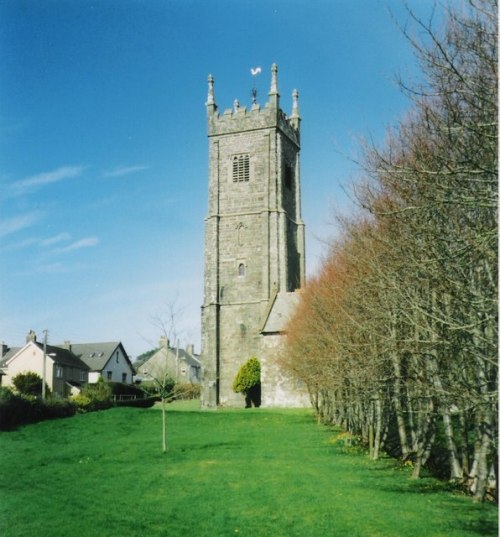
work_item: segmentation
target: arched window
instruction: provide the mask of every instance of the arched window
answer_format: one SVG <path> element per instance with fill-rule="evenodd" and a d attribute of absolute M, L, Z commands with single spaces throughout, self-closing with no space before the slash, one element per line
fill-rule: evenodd
<path fill-rule="evenodd" d="M 240 263 L 238 266 L 238 276 L 240 277 L 244 277 L 245 275 L 245 267 L 244 263 Z"/>
<path fill-rule="evenodd" d="M 237 233 L 237 242 L 239 246 L 242 246 L 243 244 L 243 233 L 244 227 L 243 223 L 240 222 L 237 227 L 236 229 Z"/>

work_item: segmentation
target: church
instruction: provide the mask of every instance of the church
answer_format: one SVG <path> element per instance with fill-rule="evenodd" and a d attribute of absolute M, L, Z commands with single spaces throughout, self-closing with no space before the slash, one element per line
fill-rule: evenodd
<path fill-rule="evenodd" d="M 239 369 L 250 357 L 256 357 L 261 365 L 261 399 L 263 407 L 301 407 L 310 405 L 306 389 L 280 371 L 277 359 L 287 320 L 298 300 L 298 293 L 305 281 L 305 248 L 304 225 L 301 216 L 300 181 L 300 119 L 297 90 L 292 91 L 292 113 L 288 117 L 280 108 L 277 65 L 273 63 L 267 104 L 261 108 L 254 90 L 252 106 L 248 109 L 235 100 L 232 107 L 219 114 L 215 97 L 213 76 L 208 76 L 208 95 L 206 103 L 209 149 L 208 213 L 205 222 L 204 302 L 202 308 L 202 341 L 201 358 L 203 369 L 201 396 L 203 408 L 223 406 L 244 407 L 244 396 L 233 392 L 232 383 Z"/>

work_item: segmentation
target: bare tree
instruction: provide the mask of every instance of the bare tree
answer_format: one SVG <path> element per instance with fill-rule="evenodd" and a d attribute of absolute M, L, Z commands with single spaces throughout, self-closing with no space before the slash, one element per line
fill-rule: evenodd
<path fill-rule="evenodd" d="M 389 134 L 383 147 L 366 146 L 364 164 L 365 179 L 356 192 L 363 215 L 342 221 L 343 237 L 331 247 L 330 255 L 318 277 L 309 284 L 295 317 L 291 320 L 285 361 L 291 371 L 308 384 L 319 417 L 340 424 L 367 441 L 373 457 L 381 450 L 389 422 L 396 422 L 400 456 L 413 463 L 416 478 L 429 458 L 439 432 L 443 433 L 450 478 L 468 482 L 476 500 L 485 499 L 490 474 L 497 475 L 495 442 L 497 426 L 497 198 L 497 5 L 495 0 L 470 0 L 467 7 L 448 11 L 445 31 L 439 32 L 410 13 L 411 18 L 425 37 L 417 42 L 404 30 L 415 48 L 422 67 L 423 83 L 401 86 L 413 101 L 410 113 Z"/>

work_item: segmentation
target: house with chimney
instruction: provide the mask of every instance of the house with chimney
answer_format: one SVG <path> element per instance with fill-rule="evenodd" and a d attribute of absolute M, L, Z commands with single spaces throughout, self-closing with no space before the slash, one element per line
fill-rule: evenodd
<path fill-rule="evenodd" d="M 194 344 L 187 345 L 185 349 L 178 347 L 171 346 L 169 339 L 166 337 L 161 337 L 159 343 L 159 348 L 151 357 L 138 368 L 138 379 L 147 381 L 153 378 L 163 377 L 166 375 L 173 379 L 176 383 L 183 384 L 199 384 L 201 376 L 201 363 L 199 359 L 199 355 L 194 354 Z"/>
<path fill-rule="evenodd" d="M 36 333 L 31 329 L 26 338 L 26 346 L 11 348 L 2 343 L 2 354 L 0 358 L 0 385 L 5 386 L 11 386 L 13 377 L 21 372 L 35 372 L 43 378 L 43 352 L 45 347 L 46 381 L 50 390 L 57 396 L 66 397 L 77 392 L 80 387 L 87 383 L 97 383 L 100 377 L 106 382 L 119 382 L 130 384 L 134 382 L 135 370 L 125 349 L 121 342 L 72 343 L 68 340 L 59 345 L 46 345 L 42 342 L 37 341 Z"/>
<path fill-rule="evenodd" d="M 110 342 L 84 343 L 73 343 L 67 341 L 61 346 L 69 350 L 88 366 L 89 370 L 89 383 L 96 383 L 101 376 L 105 382 L 119 382 L 127 384 L 132 384 L 135 371 L 129 357 L 122 343 L 118 341 Z"/>
<path fill-rule="evenodd" d="M 14 348 L 2 347 L 2 357 L 0 364 L 2 386 L 13 386 L 12 378 L 21 373 L 34 372 L 44 379 L 52 395 L 58 398 L 65 398 L 77 393 L 89 381 L 89 366 L 69 349 L 57 346 L 45 344 L 37 340 L 36 332 L 30 330 L 26 338 L 25 346 Z"/>

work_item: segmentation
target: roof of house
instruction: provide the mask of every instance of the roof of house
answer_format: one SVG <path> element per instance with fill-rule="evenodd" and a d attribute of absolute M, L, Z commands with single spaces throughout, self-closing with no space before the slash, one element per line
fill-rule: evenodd
<path fill-rule="evenodd" d="M 299 301 L 300 293 L 298 292 L 281 292 L 276 294 L 272 301 L 262 329 L 262 333 L 283 333 L 287 323 L 294 311 Z"/>
<path fill-rule="evenodd" d="M 46 345 L 46 353 L 56 364 L 67 365 L 72 367 L 76 367 L 81 369 L 88 370 L 89 368 L 81 359 L 68 349 L 62 347 L 50 345 Z M 7 362 L 15 356 L 20 351 L 30 343 L 28 343 L 24 346 L 9 349 L 0 362 L 0 367 L 6 366 Z M 41 342 L 31 342 L 43 352 L 44 348 L 44 344 Z"/>
<path fill-rule="evenodd" d="M 7 361 L 15 355 L 21 348 L 22 347 L 15 347 L 13 348 L 9 348 L 3 355 L 1 360 L 0 361 L 0 367 L 4 367 Z"/>
<path fill-rule="evenodd" d="M 71 351 L 87 364 L 91 371 L 102 371 L 116 350 L 121 347 L 122 351 L 132 370 L 133 368 L 129 358 L 122 345 L 121 342 L 99 342 L 93 343 L 71 344 Z"/>
<path fill-rule="evenodd" d="M 147 365 L 150 360 L 157 360 L 160 354 L 167 355 L 167 354 L 173 357 L 177 357 L 177 351 L 179 360 L 183 360 L 189 365 L 195 367 L 201 367 L 201 363 L 197 355 L 188 353 L 185 349 L 172 347 L 168 347 L 168 351 L 166 347 L 161 347 L 145 362 L 140 366 L 139 370 L 147 369 Z"/>

